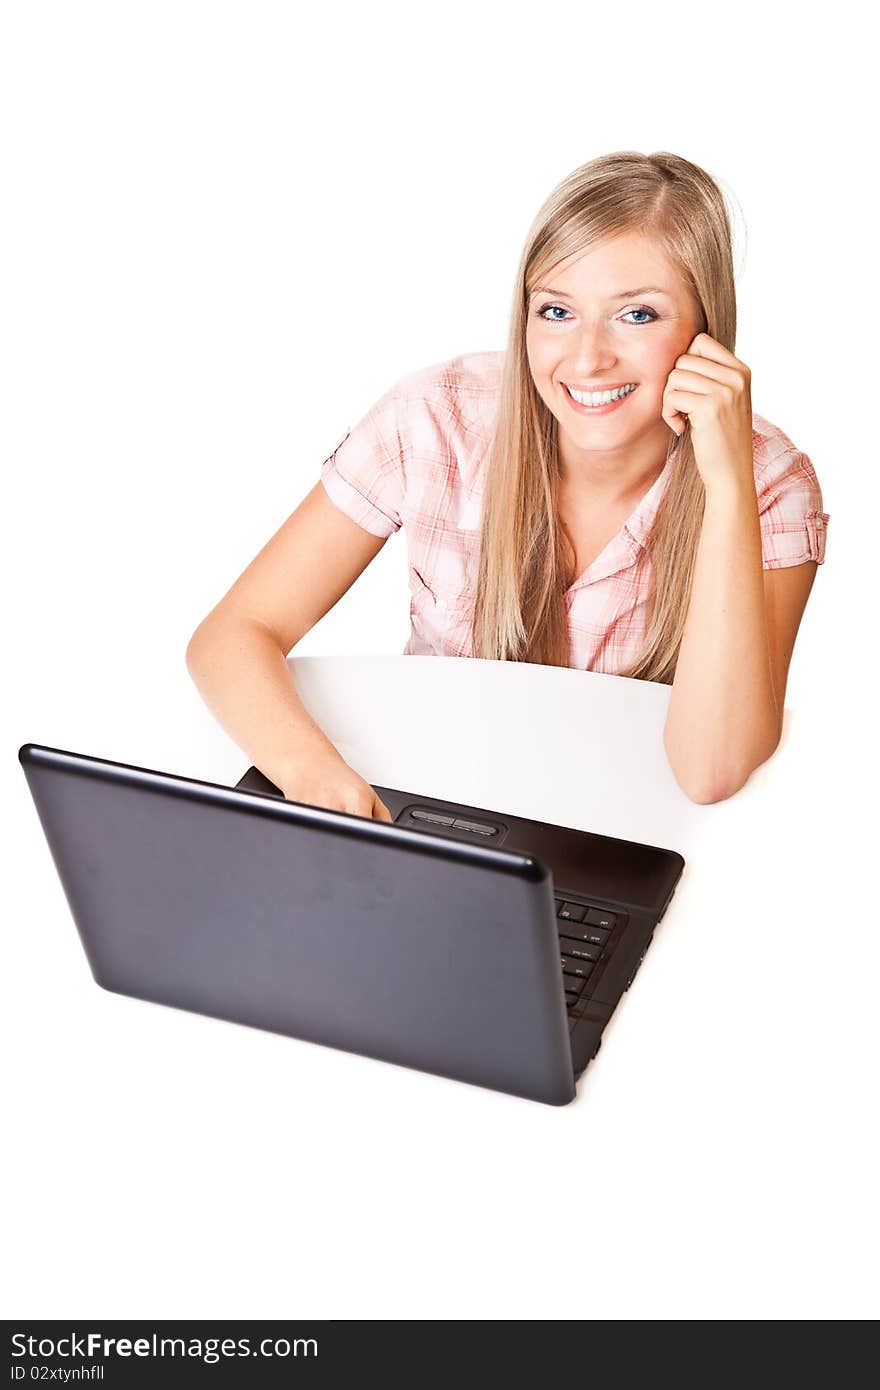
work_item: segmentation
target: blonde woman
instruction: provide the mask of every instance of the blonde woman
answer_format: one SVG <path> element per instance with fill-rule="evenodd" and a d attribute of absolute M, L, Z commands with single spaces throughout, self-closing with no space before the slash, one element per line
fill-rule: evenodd
<path fill-rule="evenodd" d="M 404 652 L 562 665 L 672 684 L 663 744 L 678 783 L 701 804 L 732 796 L 778 744 L 790 658 L 817 567 L 823 562 L 827 521 L 813 464 L 777 427 L 752 411 L 749 367 L 735 356 L 736 308 L 730 225 L 722 192 L 706 171 L 671 153 L 620 152 L 595 159 L 572 173 L 551 193 L 532 224 L 518 268 L 506 351 L 469 353 L 411 373 L 392 386 L 322 464 L 320 480 L 194 633 L 187 650 L 187 668 L 217 718 L 257 767 L 291 799 L 390 821 L 389 811 L 311 720 L 295 692 L 284 657 L 352 585 L 394 531 L 404 528 L 408 545 L 412 631 Z"/>

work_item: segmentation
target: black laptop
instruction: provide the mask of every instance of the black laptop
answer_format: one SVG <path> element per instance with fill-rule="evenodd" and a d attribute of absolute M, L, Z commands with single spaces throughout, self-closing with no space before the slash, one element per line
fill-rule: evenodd
<path fill-rule="evenodd" d="M 233 788 L 30 743 L 18 753 L 95 982 L 114 992 L 268 1030 L 551 1104 L 566 1104 L 576 1097 L 575 1083 L 601 1045 L 602 1031 L 637 970 L 685 866 L 680 853 L 380 786 L 373 788 L 392 814 L 393 824 L 289 800 L 254 767 Z"/>

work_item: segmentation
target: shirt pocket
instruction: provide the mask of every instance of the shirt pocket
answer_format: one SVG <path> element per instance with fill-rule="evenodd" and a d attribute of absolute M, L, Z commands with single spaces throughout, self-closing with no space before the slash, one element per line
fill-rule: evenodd
<path fill-rule="evenodd" d="M 409 565 L 409 586 L 411 594 L 410 613 L 414 649 L 440 655 L 470 655 L 470 629 L 473 613 L 474 595 L 468 590 L 462 591 L 439 586 L 434 578 L 430 584 L 414 566 Z"/>

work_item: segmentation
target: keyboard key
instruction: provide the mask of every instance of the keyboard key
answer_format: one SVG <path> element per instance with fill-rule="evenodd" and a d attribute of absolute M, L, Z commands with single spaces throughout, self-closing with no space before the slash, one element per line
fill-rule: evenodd
<path fill-rule="evenodd" d="M 603 909 L 593 908 L 589 908 L 584 919 L 586 925 L 612 930 L 616 924 L 617 918 L 615 914 Z"/>
<path fill-rule="evenodd" d="M 600 958 L 601 952 L 601 947 L 581 941 L 569 939 L 564 936 L 560 936 L 560 946 L 563 953 L 569 956 L 594 962 Z"/>
<path fill-rule="evenodd" d="M 571 975 L 578 976 L 587 979 L 592 972 L 594 966 L 591 962 L 564 956 L 562 958 L 562 965 L 564 973 Z"/>
<path fill-rule="evenodd" d="M 563 901 L 557 913 L 557 918 L 578 923 L 582 922 L 587 910 L 584 906 L 566 901 Z"/>
<path fill-rule="evenodd" d="M 557 919 L 559 932 L 567 937 L 602 947 L 606 944 L 610 936 L 610 931 L 584 924 L 570 923 L 562 924 L 562 919 Z"/>
<path fill-rule="evenodd" d="M 579 996 L 585 985 L 586 981 L 584 977 L 563 974 L 563 979 L 566 992 Z"/>

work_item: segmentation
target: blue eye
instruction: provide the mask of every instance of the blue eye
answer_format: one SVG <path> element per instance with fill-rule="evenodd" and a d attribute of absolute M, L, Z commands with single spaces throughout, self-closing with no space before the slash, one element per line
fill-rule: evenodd
<path fill-rule="evenodd" d="M 544 306 L 537 311 L 537 316 L 545 322 L 554 323 L 564 323 L 566 319 L 554 317 L 546 318 L 548 312 L 555 311 L 568 312 L 563 306 L 556 304 L 549 304 Z M 625 312 L 627 315 L 636 314 L 649 315 L 648 319 L 641 319 L 630 326 L 638 326 L 658 320 L 659 316 L 654 310 L 647 306 L 641 306 Z"/>

